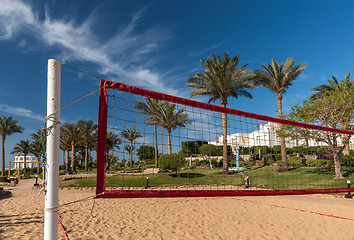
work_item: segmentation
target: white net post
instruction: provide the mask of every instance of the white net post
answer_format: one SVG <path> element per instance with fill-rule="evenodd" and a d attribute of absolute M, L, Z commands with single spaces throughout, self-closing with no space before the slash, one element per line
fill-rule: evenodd
<path fill-rule="evenodd" d="M 45 178 L 46 182 L 45 208 L 44 225 L 44 239 L 48 239 L 54 240 L 58 239 L 58 214 L 59 192 L 59 156 L 60 134 L 60 112 L 60 91 L 61 69 L 61 61 L 54 59 L 49 59 L 48 62 L 47 89 L 47 120 L 46 122 L 48 131 L 47 132 L 47 137 L 46 150 L 47 154 L 46 169 L 47 169 Z"/>

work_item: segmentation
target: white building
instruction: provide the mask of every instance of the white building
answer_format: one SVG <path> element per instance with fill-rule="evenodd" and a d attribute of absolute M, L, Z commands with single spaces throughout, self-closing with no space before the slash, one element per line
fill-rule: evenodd
<path fill-rule="evenodd" d="M 268 123 L 259 125 L 259 130 L 254 131 L 250 133 L 237 133 L 231 134 L 227 136 L 227 144 L 231 146 L 233 150 L 236 147 L 242 146 L 246 147 L 257 146 L 267 146 L 272 147 L 280 144 L 280 139 L 277 135 L 277 131 L 281 126 L 277 123 L 268 122 Z M 290 138 L 285 138 L 287 148 L 290 148 L 297 146 L 302 146 L 306 145 L 306 140 L 304 139 L 295 140 Z M 313 139 L 308 139 L 308 144 L 311 148 L 311 146 L 326 146 L 325 142 L 318 142 Z M 220 136 L 218 141 L 210 141 L 207 143 L 219 146 L 223 144 L 223 136 Z M 350 149 L 353 149 L 354 143 L 354 136 L 350 140 Z M 342 144 L 342 140 L 338 137 L 338 144 L 340 145 Z"/>
<path fill-rule="evenodd" d="M 26 167 L 29 168 L 34 168 L 38 166 L 38 164 L 33 162 L 37 162 L 37 161 L 36 157 L 29 155 L 30 156 L 26 156 Z M 23 162 L 24 160 L 24 156 L 15 156 L 14 164 L 15 164 L 14 168 L 18 169 L 18 165 L 20 165 L 20 169 L 23 169 L 24 167 L 24 163 L 15 163 L 18 162 Z"/>

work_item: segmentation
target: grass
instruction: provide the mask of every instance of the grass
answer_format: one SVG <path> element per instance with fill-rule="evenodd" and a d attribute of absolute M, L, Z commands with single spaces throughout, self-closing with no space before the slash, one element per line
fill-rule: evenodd
<path fill-rule="evenodd" d="M 343 169 L 344 180 L 333 180 L 334 172 L 334 168 L 320 168 L 310 167 L 294 168 L 287 172 L 279 172 L 277 167 L 266 166 L 262 167 L 255 167 L 249 170 L 245 170 L 244 174 L 250 177 L 250 186 L 261 188 L 273 189 L 277 190 L 286 189 L 316 189 L 339 188 L 347 188 L 346 180 L 350 179 L 354 183 L 354 174 L 352 169 Z M 106 181 L 107 188 L 114 187 L 134 187 L 141 188 L 145 186 L 147 182 L 146 178 L 149 177 L 149 187 L 191 186 L 200 185 L 229 185 L 240 186 L 245 184 L 243 177 L 240 173 L 236 173 L 228 175 L 222 175 L 222 168 L 215 169 L 188 169 L 181 171 L 178 175 L 174 172 L 167 172 L 147 175 L 137 174 L 131 175 L 127 174 L 123 175 L 107 176 Z M 60 182 L 61 187 L 96 187 L 96 177 L 75 179 Z"/>
<path fill-rule="evenodd" d="M 333 168 L 322 168 L 310 167 L 294 168 L 287 172 L 279 172 L 277 167 L 272 167 L 268 166 L 255 169 L 247 170 L 244 173 L 250 177 L 251 181 L 251 186 L 254 186 L 262 188 L 269 188 L 278 190 L 285 189 L 315 189 L 338 188 L 343 188 L 347 187 L 346 181 L 349 179 L 352 181 L 354 180 L 354 175 L 351 171 L 347 169 L 343 169 L 343 175 L 347 177 L 342 180 L 333 180 L 335 173 Z"/>

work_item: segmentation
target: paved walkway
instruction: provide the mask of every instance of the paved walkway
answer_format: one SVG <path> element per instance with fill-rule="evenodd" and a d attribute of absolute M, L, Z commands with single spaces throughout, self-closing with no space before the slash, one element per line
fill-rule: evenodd
<path fill-rule="evenodd" d="M 31 191 L 32 191 L 32 187 L 34 186 L 35 182 L 35 178 L 33 179 L 20 179 L 19 183 L 14 187 L 4 187 L 4 190 L 11 191 L 11 193 L 25 193 Z"/>

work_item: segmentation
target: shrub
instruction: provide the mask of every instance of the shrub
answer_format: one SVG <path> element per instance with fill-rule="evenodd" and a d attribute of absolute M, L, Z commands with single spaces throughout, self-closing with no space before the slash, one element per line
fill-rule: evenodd
<path fill-rule="evenodd" d="M 288 161 L 288 165 L 296 167 L 301 167 L 306 166 L 306 159 L 304 157 L 292 156 L 294 157 L 289 157 L 287 161 Z"/>
<path fill-rule="evenodd" d="M 306 165 L 309 167 L 329 167 L 333 165 L 334 165 L 334 161 L 330 159 L 317 159 L 315 160 L 306 160 Z"/>
<path fill-rule="evenodd" d="M 179 169 L 185 165 L 185 161 L 184 156 L 183 154 L 170 154 L 172 155 L 166 154 L 168 155 L 163 155 L 159 158 L 159 162 L 158 163 L 160 168 L 164 170 L 170 170 L 178 172 Z"/>
<path fill-rule="evenodd" d="M 350 155 L 344 155 L 340 157 L 340 164 L 345 167 L 354 167 L 354 157 L 353 157 Z"/>
<path fill-rule="evenodd" d="M 281 154 L 275 154 L 274 157 L 275 161 L 276 161 L 280 162 L 282 159 Z"/>
<path fill-rule="evenodd" d="M 208 143 L 205 141 L 183 141 L 182 144 L 182 152 L 188 154 L 197 154 L 200 152 L 199 148 L 203 145 Z"/>
<path fill-rule="evenodd" d="M 208 144 L 204 144 L 200 146 L 199 150 L 202 155 L 211 156 L 217 156 L 218 152 L 218 147 L 216 145 Z"/>

